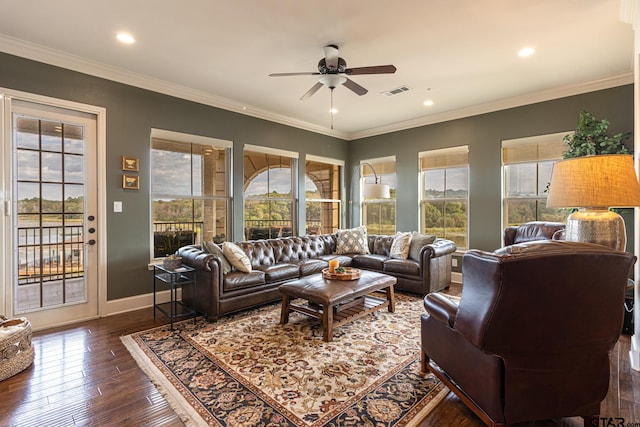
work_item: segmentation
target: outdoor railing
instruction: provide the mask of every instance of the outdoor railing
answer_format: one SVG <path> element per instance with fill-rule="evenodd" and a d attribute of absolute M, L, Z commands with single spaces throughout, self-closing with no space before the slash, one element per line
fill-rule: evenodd
<path fill-rule="evenodd" d="M 83 226 L 79 225 L 65 226 L 18 227 L 18 246 L 17 250 L 18 278 L 18 285 L 52 281 L 71 278 L 84 277 L 84 271 L 83 252 L 84 254 Z"/>

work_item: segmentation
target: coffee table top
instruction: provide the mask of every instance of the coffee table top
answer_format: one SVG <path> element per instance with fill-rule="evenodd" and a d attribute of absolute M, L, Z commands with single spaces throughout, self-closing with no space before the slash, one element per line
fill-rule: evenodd
<path fill-rule="evenodd" d="M 356 280 L 344 280 L 326 279 L 319 273 L 303 277 L 280 285 L 279 289 L 281 293 L 296 298 L 302 298 L 314 303 L 326 305 L 333 305 L 341 303 L 363 295 L 395 285 L 397 281 L 395 277 L 381 273 L 363 270 L 360 278 Z"/>

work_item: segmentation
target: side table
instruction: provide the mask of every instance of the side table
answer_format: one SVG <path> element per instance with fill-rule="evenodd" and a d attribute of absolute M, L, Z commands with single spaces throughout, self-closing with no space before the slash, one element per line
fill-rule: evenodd
<path fill-rule="evenodd" d="M 154 318 L 158 310 L 170 319 L 171 329 L 173 329 L 173 324 L 176 319 L 193 316 L 195 325 L 197 314 L 195 308 L 185 304 L 177 299 L 178 289 L 190 285 L 194 287 L 194 306 L 197 299 L 197 289 L 195 269 L 191 267 L 183 265 L 180 267 L 172 270 L 167 268 L 162 265 L 154 265 L 153 294 Z M 170 292 L 170 301 L 163 303 L 157 303 L 156 299 L 156 295 L 159 286 L 168 288 Z"/>

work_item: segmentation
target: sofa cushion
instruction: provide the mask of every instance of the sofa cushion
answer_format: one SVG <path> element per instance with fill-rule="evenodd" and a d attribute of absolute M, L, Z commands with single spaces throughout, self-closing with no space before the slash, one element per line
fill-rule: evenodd
<path fill-rule="evenodd" d="M 372 270 L 383 271 L 384 266 L 384 262 L 388 259 L 386 256 L 377 254 L 367 254 L 363 255 L 354 255 L 353 259 L 352 266 L 365 269 Z"/>
<path fill-rule="evenodd" d="M 224 276 L 223 287 L 223 291 L 232 291 L 256 286 L 265 284 L 265 273 L 261 271 L 252 271 L 248 273 L 233 271 Z"/>
<path fill-rule="evenodd" d="M 227 259 L 224 255 L 223 250 L 220 246 L 211 241 L 206 241 L 202 243 L 205 251 L 209 253 L 217 256 L 221 259 L 222 267 L 223 274 L 228 274 L 231 270 L 231 265 Z"/>
<path fill-rule="evenodd" d="M 248 257 L 244 251 L 239 247 L 233 243 L 229 242 L 223 242 L 223 251 L 224 255 L 230 263 L 232 265 L 238 270 L 242 272 L 248 273 L 252 271 L 251 263 Z"/>
<path fill-rule="evenodd" d="M 328 262 L 320 259 L 308 259 L 301 262 L 299 266 L 300 276 L 306 276 L 317 273 L 321 273 L 323 269 L 328 267 Z"/>
<path fill-rule="evenodd" d="M 334 259 L 338 259 L 339 262 L 339 266 L 346 267 L 351 266 L 352 264 L 352 256 L 342 255 L 328 254 L 330 255 L 324 255 L 317 258 L 327 262 L 328 265 L 329 260 Z"/>
<path fill-rule="evenodd" d="M 368 254 L 369 250 L 367 236 L 366 226 L 365 225 L 356 228 L 339 230 L 337 231 L 336 254 Z"/>
<path fill-rule="evenodd" d="M 258 268 L 265 273 L 265 279 L 266 283 L 273 283 L 278 282 L 289 279 L 294 279 L 300 277 L 300 270 L 298 266 L 294 264 L 278 264 L 262 267 Z"/>
<path fill-rule="evenodd" d="M 416 232 L 412 232 L 408 258 L 416 261 L 420 261 L 420 251 L 422 247 L 435 241 L 436 237 L 435 235 L 429 235 Z"/>
<path fill-rule="evenodd" d="M 420 268 L 419 263 L 410 259 L 405 260 L 393 259 L 389 259 L 384 262 L 384 266 L 383 271 L 386 273 L 396 273 L 406 275 L 420 276 Z"/>
<path fill-rule="evenodd" d="M 410 245 L 412 234 L 411 232 L 397 232 L 391 245 L 389 257 L 391 258 L 403 260 L 407 259 L 409 253 Z"/>

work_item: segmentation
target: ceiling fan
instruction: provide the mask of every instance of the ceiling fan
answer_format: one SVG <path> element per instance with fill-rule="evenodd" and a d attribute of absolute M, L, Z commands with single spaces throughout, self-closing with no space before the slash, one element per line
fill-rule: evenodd
<path fill-rule="evenodd" d="M 310 75 L 319 76 L 318 82 L 299 99 L 304 100 L 308 99 L 320 89 L 323 85 L 328 87 L 332 92 L 340 83 L 361 97 L 369 91 L 346 76 L 373 74 L 390 74 L 395 73 L 396 69 L 395 65 L 388 65 L 348 68 L 345 60 L 339 56 L 338 46 L 334 45 L 329 45 L 324 47 L 324 51 L 325 57 L 320 60 L 318 64 L 318 72 L 306 72 L 276 73 L 270 74 L 271 77 L 294 76 Z"/>

